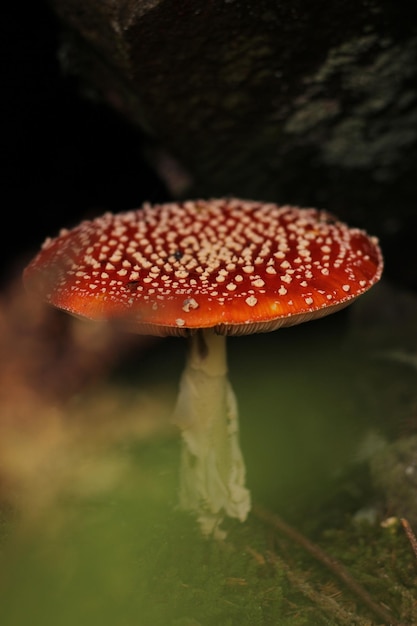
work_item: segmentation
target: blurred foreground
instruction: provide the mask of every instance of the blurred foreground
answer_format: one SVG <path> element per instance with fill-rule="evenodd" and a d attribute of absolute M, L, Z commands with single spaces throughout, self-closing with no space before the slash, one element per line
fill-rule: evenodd
<path fill-rule="evenodd" d="M 372 611 L 300 548 L 252 514 L 246 524 L 231 523 L 227 540 L 223 545 L 201 539 L 193 519 L 177 509 L 179 437 L 170 420 L 186 344 L 180 339 L 161 341 L 116 333 L 107 327 L 80 321 L 32 301 L 15 284 L 2 294 L 0 305 L 0 620 L 1 626 L 46 625 L 189 626 L 279 624 L 285 626 L 383 623 Z M 321 323 L 255 337 L 232 338 L 229 342 L 230 373 L 240 405 L 242 446 L 246 459 L 249 483 L 254 500 L 281 514 L 346 564 L 359 582 L 398 618 L 391 623 L 417 623 L 416 562 L 397 519 L 404 515 L 417 524 L 414 467 L 417 476 L 417 446 L 403 444 L 417 438 L 416 353 L 415 298 L 383 286 L 358 302 L 341 328 Z"/>

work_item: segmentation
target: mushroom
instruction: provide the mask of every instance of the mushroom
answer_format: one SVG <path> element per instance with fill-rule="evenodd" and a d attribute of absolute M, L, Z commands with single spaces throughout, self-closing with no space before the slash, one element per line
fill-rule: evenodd
<path fill-rule="evenodd" d="M 270 331 L 328 315 L 350 304 L 380 279 L 383 263 L 377 240 L 357 228 L 349 228 L 324 211 L 228 198 L 163 204 L 117 214 L 108 213 L 91 221 L 85 221 L 71 230 L 62 230 L 57 238 L 46 240 L 40 252 L 24 271 L 25 286 L 49 303 L 72 314 L 95 320 L 120 320 L 131 331 L 159 336 L 187 336 L 190 343 L 185 370 L 181 379 L 174 420 L 183 433 L 180 478 L 180 506 L 195 513 L 204 534 L 220 534 L 220 523 L 226 515 L 244 522 L 250 510 L 250 494 L 245 484 L 245 467 L 239 443 L 237 402 L 227 374 L 226 336 Z"/>

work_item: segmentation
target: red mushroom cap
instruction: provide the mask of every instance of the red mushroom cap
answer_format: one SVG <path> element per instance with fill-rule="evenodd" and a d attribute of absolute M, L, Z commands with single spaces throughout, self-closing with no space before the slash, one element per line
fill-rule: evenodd
<path fill-rule="evenodd" d="M 213 327 L 221 334 L 244 334 L 272 330 L 329 314 L 349 304 L 379 280 L 383 265 L 382 256 L 376 240 L 357 228 L 349 228 L 324 211 L 233 199 L 214 199 L 165 204 L 117 214 L 108 213 L 91 221 L 85 221 L 71 230 L 63 230 L 57 238 L 47 240 L 39 253 L 23 273 L 26 286 L 51 304 L 76 315 L 94 319 L 122 319 L 136 332 L 160 335 L 185 335 L 192 329 Z"/>

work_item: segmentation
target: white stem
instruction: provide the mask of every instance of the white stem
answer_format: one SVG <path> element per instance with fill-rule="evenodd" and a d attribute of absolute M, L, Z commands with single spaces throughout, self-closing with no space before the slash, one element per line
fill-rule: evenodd
<path fill-rule="evenodd" d="M 181 428 L 183 441 L 180 476 L 180 506 L 195 513 L 204 534 L 220 534 L 219 525 L 225 515 L 244 521 L 250 509 L 250 495 L 245 485 L 245 468 L 239 443 L 238 426 L 238 415 L 236 399 L 227 375 L 226 347 L 226 337 L 215 334 L 213 330 L 208 329 L 192 335 L 186 366 L 181 379 L 178 398 L 173 420 Z"/>

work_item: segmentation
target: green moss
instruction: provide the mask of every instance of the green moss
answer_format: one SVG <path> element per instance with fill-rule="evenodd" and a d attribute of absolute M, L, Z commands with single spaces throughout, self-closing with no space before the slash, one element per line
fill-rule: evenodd
<path fill-rule="evenodd" d="M 224 544 L 202 538 L 193 519 L 174 508 L 172 491 L 175 481 L 176 445 L 162 441 L 144 450 L 142 446 L 131 449 L 138 466 L 124 486 L 95 498 L 68 498 L 48 510 L 46 518 L 30 527 L 17 528 L 4 543 L 1 559 L 0 599 L 2 623 L 12 626 L 30 622 L 36 626 L 84 624 L 135 626 L 247 625 L 320 626 L 343 624 L 349 615 L 356 616 L 355 624 L 371 624 L 372 614 L 344 586 L 337 577 L 299 546 L 252 515 L 246 524 L 230 522 L 228 538 Z M 322 547 L 345 564 L 353 575 L 376 599 L 381 598 L 397 615 L 417 619 L 411 591 L 415 575 L 415 564 L 408 544 L 399 527 L 386 529 L 354 524 L 347 520 L 344 528 L 327 530 L 316 537 Z"/>
<path fill-rule="evenodd" d="M 417 41 L 412 39 L 403 45 L 394 45 L 390 40 L 382 39 L 371 33 L 348 41 L 330 51 L 322 65 L 315 74 L 307 79 L 305 92 L 285 124 L 285 132 L 302 136 L 306 143 L 320 144 L 321 159 L 326 165 L 354 169 L 364 169 L 372 167 L 377 178 L 389 176 L 390 171 L 400 160 L 406 147 L 410 147 L 416 139 L 416 112 L 412 105 L 417 97 L 417 93 L 412 82 Z"/>
<path fill-rule="evenodd" d="M 223 544 L 201 538 L 195 520 L 176 508 L 179 453 L 179 439 L 169 430 L 136 443 L 130 437 L 98 450 L 97 468 L 106 468 L 106 458 L 123 457 L 125 471 L 104 490 L 68 489 L 72 470 L 80 482 L 79 470 L 65 464 L 84 457 L 67 454 L 55 468 L 63 473 L 63 490 L 58 476 L 54 475 L 56 495 L 36 518 L 30 506 L 14 517 L 5 512 L 0 560 L 0 623 L 15 626 L 29 623 L 35 626 L 96 626 L 312 626 L 374 626 L 384 622 L 339 576 L 282 531 L 252 513 L 246 523 L 227 522 L 228 538 Z M 392 623 L 417 624 L 416 559 L 399 521 L 385 528 L 381 524 L 387 514 L 382 489 L 376 490 L 368 458 L 376 460 L 384 448 L 375 448 L 359 461 L 355 460 L 365 435 L 376 428 L 385 442 L 398 436 L 398 416 L 410 413 L 415 395 L 415 371 L 395 362 L 373 358 L 356 348 L 344 354 L 329 335 L 315 339 L 294 331 L 258 340 L 247 338 L 230 341 L 230 367 L 241 410 L 241 436 L 254 501 L 276 511 L 339 562 L 378 604 L 392 610 Z M 160 359 L 149 359 L 142 385 L 152 388 L 161 373 Z M 356 511 L 371 507 L 373 523 L 357 523 Z M 31 504 L 43 496 L 32 492 L 26 496 Z M 173 355 L 178 353 L 178 342 L 172 342 Z M 44 484 L 33 479 L 37 490 Z M 92 455 L 87 469 L 96 461 Z"/>

